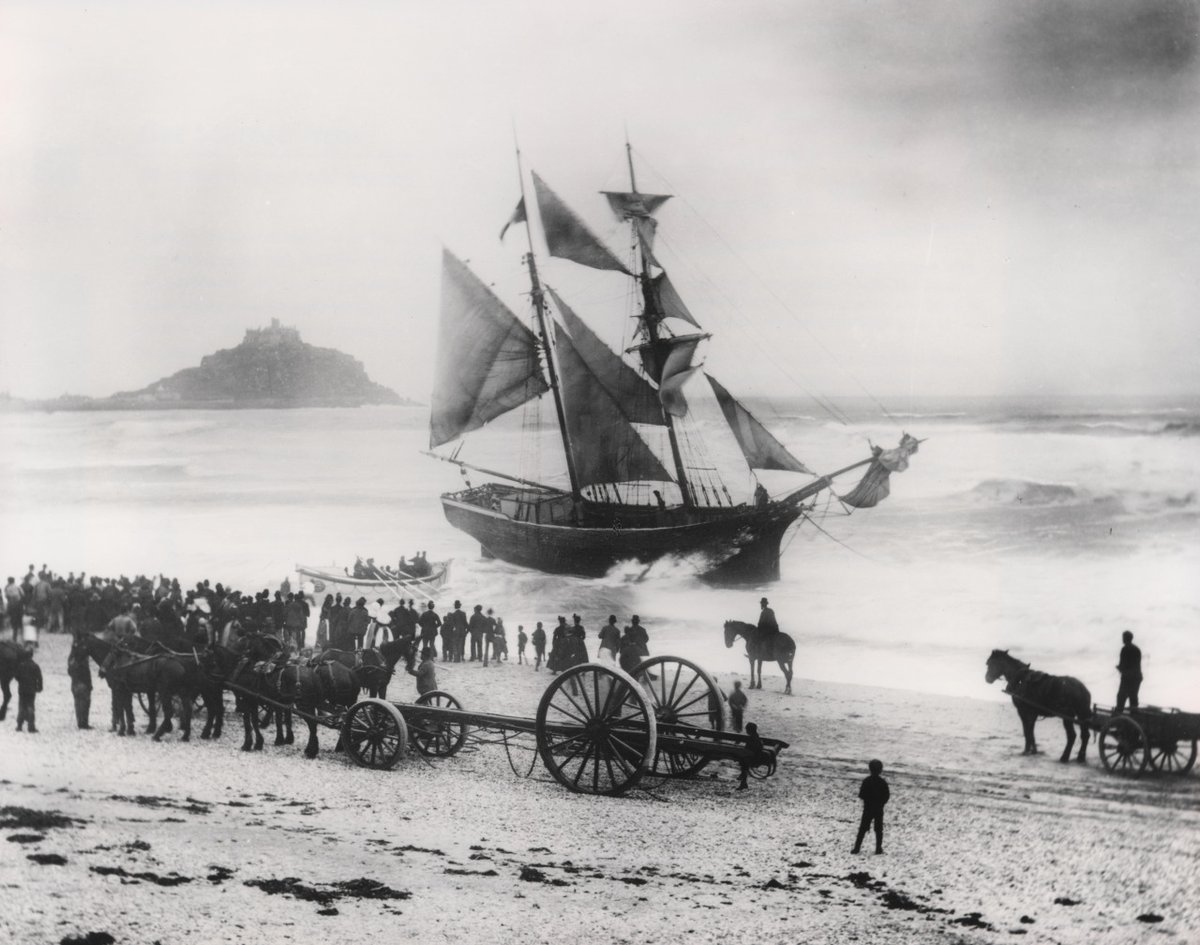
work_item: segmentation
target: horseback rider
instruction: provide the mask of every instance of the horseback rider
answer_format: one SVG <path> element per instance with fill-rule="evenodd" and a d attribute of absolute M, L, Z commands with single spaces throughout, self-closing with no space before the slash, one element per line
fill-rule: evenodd
<path fill-rule="evenodd" d="M 757 625 L 758 629 L 765 634 L 769 634 L 778 633 L 780 629 L 774 612 L 770 606 L 767 598 L 763 597 L 760 601 L 761 609 Z"/>

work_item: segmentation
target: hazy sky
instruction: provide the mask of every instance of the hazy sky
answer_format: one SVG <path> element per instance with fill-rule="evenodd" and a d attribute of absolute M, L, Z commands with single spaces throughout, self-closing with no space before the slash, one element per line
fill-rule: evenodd
<path fill-rule="evenodd" d="M 708 362 L 733 390 L 871 392 L 886 399 L 929 393 L 1200 393 L 1200 78 L 1197 4 L 1183 0 L 928 0 L 921 2 L 625 2 L 133 3 L 2 3 L 0 9 L 0 389 L 25 398 L 131 389 L 188 366 L 276 316 L 310 341 L 358 356 L 373 378 L 415 398 L 428 399 L 443 243 L 506 290 L 518 267 L 524 232 L 496 239 L 518 196 L 514 128 L 525 160 L 606 234 L 616 235 L 595 191 L 624 186 L 624 135 L 634 144 L 642 187 L 679 195 L 662 213 L 664 247 L 683 262 L 670 270 L 703 325 L 716 333 Z M 607 292 L 595 282 L 583 311 Z"/>

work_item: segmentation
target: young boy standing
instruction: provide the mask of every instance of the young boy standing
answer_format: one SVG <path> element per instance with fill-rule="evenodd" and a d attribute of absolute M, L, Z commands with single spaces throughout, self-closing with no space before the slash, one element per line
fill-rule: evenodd
<path fill-rule="evenodd" d="M 528 636 L 525 631 L 523 625 L 518 625 L 517 643 L 518 653 L 518 665 L 525 664 L 525 650 L 528 640 Z"/>
<path fill-rule="evenodd" d="M 18 683 L 18 700 L 17 731 L 22 731 L 23 725 L 28 722 L 28 733 L 36 733 L 35 714 L 35 702 L 37 693 L 42 692 L 43 680 L 40 668 L 33 658 L 34 645 L 31 640 L 24 644 L 25 653 L 18 661 L 15 675 Z"/>
<path fill-rule="evenodd" d="M 888 785 L 881 775 L 883 768 L 882 761 L 872 759 L 869 763 L 869 776 L 862 781 L 858 796 L 863 802 L 863 811 L 857 836 L 852 852 L 856 854 L 860 852 L 862 842 L 869 828 L 873 823 L 876 839 L 875 854 L 882 854 L 883 820 L 883 810 L 890 797 L 890 793 Z"/>
<path fill-rule="evenodd" d="M 733 731 L 740 734 L 743 730 L 743 723 L 744 711 L 748 703 L 748 699 L 744 692 L 740 681 L 734 680 L 733 685 L 735 690 L 728 696 L 728 703 L 731 711 Z"/>

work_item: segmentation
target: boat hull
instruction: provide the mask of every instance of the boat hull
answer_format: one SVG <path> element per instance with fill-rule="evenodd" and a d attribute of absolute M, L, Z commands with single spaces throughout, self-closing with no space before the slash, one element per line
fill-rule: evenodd
<path fill-rule="evenodd" d="M 544 572 L 592 577 L 605 575 L 617 562 L 635 560 L 646 564 L 665 557 L 699 555 L 703 560 L 701 577 L 713 583 L 742 584 L 778 580 L 781 537 L 802 511 L 796 507 L 776 504 L 763 508 L 716 509 L 693 511 L 686 519 L 659 525 L 647 520 L 646 510 L 634 507 L 588 508 L 588 525 L 551 524 L 519 520 L 496 509 L 481 506 L 457 493 L 442 496 L 443 511 L 449 523 L 479 541 L 483 555 Z"/>
<path fill-rule="evenodd" d="M 315 593 L 337 593 L 387 596 L 393 594 L 416 596 L 425 595 L 442 588 L 448 582 L 451 562 L 447 561 L 432 563 L 432 573 L 424 578 L 389 579 L 384 581 L 351 577 L 331 569 L 297 565 L 296 570 L 299 575 L 313 583 Z"/>

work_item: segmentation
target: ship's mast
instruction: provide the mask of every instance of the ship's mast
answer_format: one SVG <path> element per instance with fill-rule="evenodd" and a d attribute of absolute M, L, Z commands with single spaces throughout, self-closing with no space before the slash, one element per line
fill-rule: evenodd
<path fill-rule="evenodd" d="M 536 265 L 533 245 L 531 220 L 526 199 L 519 147 L 516 152 L 522 205 L 525 209 L 528 252 L 525 258 L 531 282 L 531 297 L 534 304 L 542 346 L 545 353 L 549 379 L 564 449 L 572 496 L 578 514 L 582 497 L 558 376 L 554 353 L 549 337 L 544 296 Z"/>
<path fill-rule="evenodd" d="M 642 321 L 645 328 L 652 356 L 657 358 L 659 350 L 658 313 L 644 250 L 642 250 L 639 242 L 640 266 L 638 276 L 643 295 L 644 304 Z M 672 416 L 664 407 L 663 413 L 666 424 L 670 448 L 675 468 L 682 501 L 685 508 L 693 508 L 695 503 L 687 477 Z M 631 193 L 637 194 L 637 188 L 631 146 L 627 139 L 626 144 Z"/>

